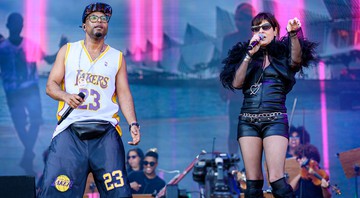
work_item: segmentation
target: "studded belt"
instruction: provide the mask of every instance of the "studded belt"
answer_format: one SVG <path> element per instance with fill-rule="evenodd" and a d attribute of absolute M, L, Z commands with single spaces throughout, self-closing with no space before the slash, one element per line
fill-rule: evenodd
<path fill-rule="evenodd" d="M 266 113 L 256 114 L 246 113 L 240 114 L 240 119 L 249 122 L 254 123 L 267 121 L 271 121 L 275 120 L 279 118 L 279 116 L 283 115 L 287 115 L 286 113 L 278 112 L 272 112 L 270 113 Z"/>

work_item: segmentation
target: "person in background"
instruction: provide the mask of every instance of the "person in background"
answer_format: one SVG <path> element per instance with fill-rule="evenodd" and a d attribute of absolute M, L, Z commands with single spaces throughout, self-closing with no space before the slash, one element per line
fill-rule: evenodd
<path fill-rule="evenodd" d="M 241 3 L 236 7 L 234 19 L 236 27 L 236 31 L 224 36 L 222 46 L 222 59 L 227 58 L 228 52 L 236 42 L 243 41 L 247 39 L 252 35 L 251 31 L 248 27 L 250 26 L 251 19 L 253 18 L 254 10 L 251 4 L 245 3 Z M 238 120 L 237 117 L 239 114 L 242 104 L 241 102 L 242 98 L 242 94 L 238 91 L 239 92 L 234 92 L 227 90 L 222 87 L 218 87 L 220 88 L 220 97 L 227 102 L 228 106 L 228 117 L 229 121 L 228 123 L 229 127 L 228 136 L 228 152 L 231 154 L 238 154 L 239 150 L 238 143 L 236 139 L 237 133 L 237 124 Z"/>
<path fill-rule="evenodd" d="M 269 176 L 269 181 L 272 188 L 272 192 L 275 198 L 292 197 L 294 196 L 292 188 L 286 181 L 284 174 L 284 169 L 286 153 L 288 144 L 289 132 L 286 103 L 286 96 L 292 89 L 295 83 L 295 74 L 300 71 L 305 67 L 309 66 L 311 60 L 315 60 L 314 50 L 317 45 L 303 38 L 299 19 L 295 18 L 289 20 L 286 29 L 288 33 L 285 37 L 279 38 L 280 28 L 279 24 L 275 17 L 270 13 L 263 12 L 256 15 L 251 22 L 251 28 L 253 35 L 249 42 L 240 42 L 236 43 L 229 53 L 227 58 L 223 61 L 224 67 L 220 74 L 220 79 L 224 87 L 232 90 L 241 88 L 244 96 L 243 104 L 239 118 L 237 139 L 239 143 L 242 156 L 245 167 L 246 177 L 246 184 L 245 197 L 263 197 L 263 192 L 264 176 L 262 170 L 262 154 L 264 150 Z"/>
<path fill-rule="evenodd" d="M 130 185 L 132 189 L 132 193 L 135 194 L 151 194 L 156 195 L 166 184 L 164 180 L 159 177 L 156 173 L 156 169 L 158 165 L 158 160 L 159 156 L 157 152 L 157 149 L 150 149 L 145 155 L 145 157 L 143 163 L 143 170 L 141 171 L 136 171 L 132 172 L 129 176 Z"/>
<path fill-rule="evenodd" d="M 119 125 L 120 119 L 119 114 L 121 110 L 128 124 L 128 129 L 132 139 L 128 144 L 137 145 L 140 141 L 140 126 L 137 121 L 133 99 L 128 82 L 126 64 L 123 53 L 109 46 L 105 41 L 108 32 L 109 22 L 112 15 L 112 7 L 105 3 L 96 2 L 86 6 L 82 15 L 82 28 L 86 39 L 64 45 L 60 50 L 47 82 L 46 93 L 55 100 L 59 101 L 57 116 L 59 121 L 54 133 L 50 146 L 48 158 L 44 170 L 44 177 L 40 191 L 40 197 L 82 197 L 85 189 L 88 173 L 93 173 L 94 180 L 101 197 L 131 197 L 131 191 L 125 166 L 125 152 L 123 142 L 121 137 L 123 132 Z M 64 120 L 64 115 L 68 108 L 74 109 Z"/>
<path fill-rule="evenodd" d="M 131 172 L 135 171 L 139 171 L 143 170 L 143 165 L 144 155 L 143 151 L 139 148 L 132 148 L 134 149 L 130 149 L 127 154 L 127 160 L 126 164 L 128 176 Z"/>
<path fill-rule="evenodd" d="M 296 149 L 299 145 L 307 144 L 310 143 L 310 136 L 306 129 L 303 127 L 302 126 L 298 127 L 291 126 L 290 128 L 289 141 L 288 149 L 287 151 L 286 158 L 294 157 L 294 153 Z"/>
<path fill-rule="evenodd" d="M 295 150 L 294 154 L 302 170 L 292 181 L 290 181 L 290 184 L 294 190 L 297 198 L 329 198 L 332 196 L 329 187 L 329 183 L 326 179 L 321 179 L 320 185 L 315 185 L 313 181 L 314 177 L 308 176 L 312 174 L 310 170 L 312 168 L 314 172 L 317 169 L 323 171 L 318 165 L 321 160 L 319 152 L 317 148 L 313 145 L 309 144 L 299 145 Z M 313 163 L 309 160 L 313 160 L 317 163 Z M 303 170 L 304 169 L 309 169 L 307 170 Z"/>
<path fill-rule="evenodd" d="M 27 174 L 35 176 L 35 173 L 33 169 L 33 160 L 35 157 L 34 148 L 41 124 L 42 124 L 42 110 L 40 93 L 38 81 L 37 63 L 42 60 L 44 60 L 49 64 L 54 63 L 57 53 L 50 55 L 46 55 L 42 50 L 40 46 L 29 39 L 21 35 L 23 27 L 24 20 L 21 14 L 17 13 L 11 13 L 7 19 L 6 26 L 9 31 L 9 37 L 1 42 L 0 43 L 0 67 L 4 90 L 6 95 L 7 103 L 16 132 L 25 149 L 20 162 L 20 166 L 25 170 Z M 61 37 L 59 47 L 61 47 L 68 42 L 66 37 Z"/>

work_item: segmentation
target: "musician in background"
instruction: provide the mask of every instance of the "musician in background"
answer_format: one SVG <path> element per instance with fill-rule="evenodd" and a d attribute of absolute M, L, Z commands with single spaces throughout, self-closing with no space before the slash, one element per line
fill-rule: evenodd
<path fill-rule="evenodd" d="M 297 127 L 293 126 L 290 127 L 289 142 L 288 149 L 287 151 L 286 158 L 294 157 L 295 155 L 295 151 L 298 146 L 303 144 L 307 144 L 310 143 L 310 136 L 306 129 L 302 126 Z"/>
<path fill-rule="evenodd" d="M 313 171 L 317 169 L 323 173 L 326 171 L 320 169 L 320 167 L 311 167 L 310 159 L 316 162 L 315 164 L 319 164 L 321 159 L 318 149 L 314 145 L 308 144 L 305 145 L 299 145 L 296 149 L 294 153 L 301 168 L 301 172 L 296 176 L 294 178 L 290 183 L 295 192 L 296 198 L 327 198 L 331 197 L 331 194 L 329 182 L 324 179 L 321 179 L 321 185 L 314 185 L 314 179 L 309 175 L 314 175 Z M 308 171 L 304 171 L 304 169 L 308 169 Z"/>
<path fill-rule="evenodd" d="M 148 151 L 145 155 L 145 157 L 143 163 L 143 170 L 141 171 L 133 171 L 133 172 L 129 174 L 129 180 L 131 188 L 132 194 L 151 194 L 155 195 L 160 192 L 160 191 L 166 184 L 164 180 L 159 177 L 156 173 L 156 169 L 158 165 L 158 155 L 157 150 L 158 149 L 154 148 Z"/>

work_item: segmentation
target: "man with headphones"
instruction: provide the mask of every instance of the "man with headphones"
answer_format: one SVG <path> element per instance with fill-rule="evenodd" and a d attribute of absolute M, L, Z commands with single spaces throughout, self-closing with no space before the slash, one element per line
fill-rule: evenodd
<path fill-rule="evenodd" d="M 48 79 L 46 91 L 49 96 L 59 101 L 58 118 L 64 121 L 59 122 L 54 132 L 44 172 L 44 178 L 39 197 L 82 197 L 85 188 L 88 172 L 93 172 L 95 182 L 101 197 L 131 197 L 131 191 L 125 167 L 125 155 L 123 143 L 121 137 L 122 131 L 119 125 L 120 120 L 118 113 L 120 107 L 124 116 L 129 124 L 129 130 L 133 140 L 127 143 L 131 145 L 137 145 L 140 141 L 140 127 L 137 122 L 133 100 L 128 84 L 126 66 L 123 53 L 105 44 L 104 39 L 108 31 L 108 24 L 112 14 L 112 9 L 110 5 L 103 3 L 93 3 L 85 7 L 82 18 L 82 27 L 85 33 L 85 40 L 69 43 L 60 49 L 53 68 Z M 68 109 L 74 109 L 71 113 L 64 117 Z"/>

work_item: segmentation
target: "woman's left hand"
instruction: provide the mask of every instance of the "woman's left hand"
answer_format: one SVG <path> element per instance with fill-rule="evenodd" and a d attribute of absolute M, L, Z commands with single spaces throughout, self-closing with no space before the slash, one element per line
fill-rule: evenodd
<path fill-rule="evenodd" d="M 329 181 L 327 181 L 324 179 L 322 179 L 321 182 L 321 187 L 326 188 L 330 187 L 329 186 Z"/>
<path fill-rule="evenodd" d="M 288 22 L 286 29 L 287 29 L 287 32 L 295 31 L 299 29 L 301 26 L 300 20 L 299 19 L 295 17 L 294 19 L 290 19 Z"/>

